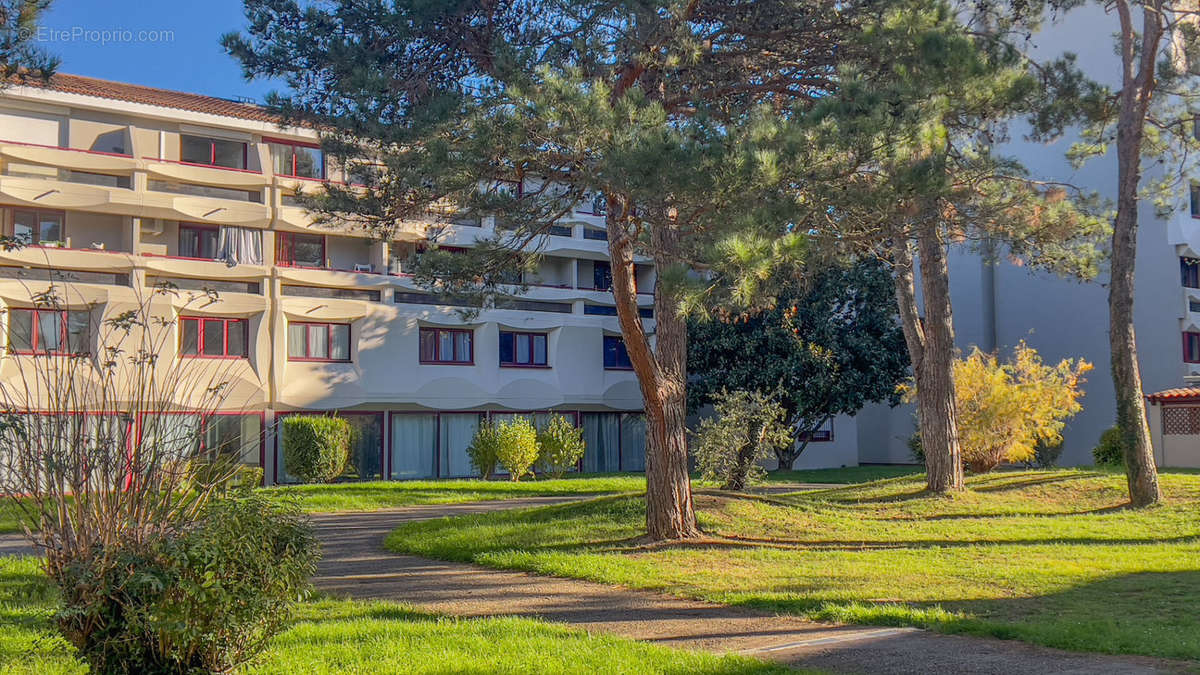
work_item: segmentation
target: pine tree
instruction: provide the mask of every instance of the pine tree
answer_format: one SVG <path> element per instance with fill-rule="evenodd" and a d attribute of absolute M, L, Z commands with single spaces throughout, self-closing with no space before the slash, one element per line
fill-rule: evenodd
<path fill-rule="evenodd" d="M 472 215 L 494 215 L 506 229 L 465 256 L 427 255 L 417 276 L 433 288 L 487 296 L 502 292 L 514 266 L 524 264 L 550 226 L 582 201 L 600 200 L 604 206 L 615 303 L 623 337 L 643 394 L 648 426 L 647 529 L 651 540 L 686 538 L 697 534 L 687 470 L 685 422 L 687 333 L 684 317 L 688 270 L 700 264 L 708 231 L 748 217 L 758 188 L 771 169 L 756 161 L 749 129 L 757 106 L 780 98 L 791 106 L 818 101 L 835 88 L 835 63 L 853 53 L 848 44 L 859 16 L 853 2 L 769 0 L 753 3 L 721 1 L 547 0 L 364 3 L 347 0 L 302 8 L 292 0 L 247 0 L 248 36 L 226 36 L 226 47 L 243 62 L 247 75 L 283 79 L 292 91 L 270 102 L 287 116 L 326 128 L 328 152 L 349 164 L 366 157 L 383 168 L 365 171 L 366 193 L 334 187 L 309 206 L 331 221 L 350 222 L 388 237 L 401 221 L 419 217 L 433 204 L 448 202 Z M 634 265 L 640 255 L 653 260 L 660 281 L 654 291 L 654 341 L 639 315 Z"/>
<path fill-rule="evenodd" d="M 988 31 L 959 18 L 971 14 L 947 3 L 894 3 L 860 39 L 877 58 L 860 58 L 843 64 L 838 76 L 844 84 L 825 100 L 781 125 L 776 155 L 784 164 L 777 199 L 797 206 L 787 231 L 805 231 L 827 245 L 885 261 L 892 269 L 895 296 L 916 383 L 918 417 L 930 492 L 945 492 L 963 489 L 962 461 L 956 422 L 953 369 L 955 351 L 948 257 L 949 246 L 959 244 L 987 250 L 1000 245 L 1014 259 L 1084 278 L 1095 275 L 1099 256 L 1095 244 L 1104 224 L 1095 216 L 1091 197 L 1069 186 L 1033 180 L 1017 161 L 994 153 L 995 144 L 1006 139 L 1006 122 L 1018 117 L 1037 116 L 1044 134 L 1069 116 L 1057 94 L 1007 38 L 1020 21 L 998 15 L 987 15 Z M 750 235 L 744 230 L 732 233 L 733 241 L 770 237 L 770 233 Z M 740 292 L 745 297 L 764 295 L 754 282 Z M 757 266 L 733 261 L 753 273 Z M 921 293 L 916 292 L 919 260 Z M 1061 87 L 1070 78 L 1049 82 Z"/>

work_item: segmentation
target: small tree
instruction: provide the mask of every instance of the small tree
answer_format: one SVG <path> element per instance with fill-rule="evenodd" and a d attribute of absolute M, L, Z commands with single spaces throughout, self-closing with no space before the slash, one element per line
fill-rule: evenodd
<path fill-rule="evenodd" d="M 560 478 L 571 468 L 577 465 L 582 458 L 586 447 L 582 436 L 583 432 L 582 428 L 578 428 L 563 415 L 554 415 L 549 422 L 538 434 L 538 443 L 540 452 L 538 464 L 556 478 Z"/>
<path fill-rule="evenodd" d="M 247 554 L 236 546 L 213 546 L 207 559 L 195 565 L 166 554 L 177 546 L 189 546 L 221 525 L 209 503 L 233 475 L 240 448 L 205 446 L 205 419 L 215 412 L 235 410 L 229 365 L 222 362 L 205 369 L 187 359 L 163 358 L 173 351 L 178 317 L 193 307 L 221 302 L 215 291 L 186 292 L 162 283 L 147 294 L 135 286 L 133 300 L 102 309 L 88 303 L 93 294 L 75 286 L 70 273 L 45 267 L 43 281 L 25 281 L 32 308 L 69 321 L 70 335 L 66 350 L 41 344 L 35 353 L 12 315 L 7 338 L 25 354 L 11 348 L 2 358 L 8 375 L 0 383 L 0 493 L 23 517 L 26 538 L 44 553 L 43 570 L 59 590 L 61 606 L 55 617 L 58 629 L 96 672 L 108 672 L 114 649 L 139 649 L 146 644 L 160 662 L 193 664 L 198 652 L 181 644 L 204 638 L 214 626 L 223 631 L 270 629 L 279 618 L 276 614 L 246 617 L 247 604 L 266 600 L 264 595 L 241 596 L 238 601 L 206 604 L 206 615 L 182 611 L 164 630 L 180 637 L 154 646 L 143 634 L 130 638 L 130 619 L 162 617 L 157 605 L 164 595 L 181 590 L 169 580 L 194 571 L 196 584 L 211 584 L 214 578 L 237 579 L 267 594 L 262 568 L 246 572 Z M 246 639 L 239 646 L 210 644 L 202 648 L 225 666 L 251 658 L 266 640 Z M 163 672 L 141 660 L 115 657 L 127 672 Z M 288 561 L 277 555 L 258 559 L 280 566 Z M 314 552 L 294 550 L 307 560 Z"/>
<path fill-rule="evenodd" d="M 815 273 L 808 287 L 798 290 L 794 284 L 780 297 L 774 308 L 737 320 L 689 321 L 688 369 L 691 377 L 688 388 L 689 406 L 694 410 L 712 401 L 724 390 L 747 390 L 775 396 L 785 412 L 785 420 L 796 442 L 778 445 L 774 448 L 779 470 L 789 470 L 806 447 L 811 433 L 837 414 L 855 415 L 867 403 L 885 402 L 893 406 L 899 402 L 898 388 L 908 376 L 908 355 L 898 319 L 890 272 L 880 262 L 868 259 L 849 264 L 830 265 Z"/>
<path fill-rule="evenodd" d="M 354 431 L 348 421 L 342 418 L 313 415 L 286 416 L 282 421 L 282 442 L 283 456 L 287 472 L 307 483 L 325 483 L 333 481 L 343 474 L 349 460 Z"/>
<path fill-rule="evenodd" d="M 537 432 L 529 420 L 524 418 L 517 418 L 507 422 L 500 422 L 497 426 L 498 443 L 497 452 L 498 463 L 507 471 L 514 482 L 527 473 L 538 459 L 539 453 Z"/>
<path fill-rule="evenodd" d="M 1082 360 L 1065 359 L 1055 366 L 1045 365 L 1034 349 L 1021 342 L 1016 347 L 1011 361 L 1002 363 L 993 355 L 974 349 L 970 355 L 955 362 L 956 402 L 960 418 L 959 430 L 965 464 L 973 471 L 979 473 L 990 471 L 1003 462 L 1026 462 L 1036 460 L 1038 444 L 1056 446 L 1062 443 L 1061 432 L 1067 419 L 1082 410 L 1081 404 L 1083 375 L 1092 369 L 1092 364 Z"/>
<path fill-rule="evenodd" d="M 715 416 L 702 420 L 694 436 L 695 441 L 693 451 L 703 479 L 720 481 L 722 490 L 743 490 L 749 481 L 759 479 L 764 472 L 759 462 L 781 447 L 792 443 L 792 434 L 785 421 L 786 415 L 783 407 L 769 395 L 756 391 L 723 391 L 715 397 Z"/>
<path fill-rule="evenodd" d="M 489 421 L 486 421 L 479 426 L 466 451 L 472 465 L 479 473 L 480 477 L 486 480 L 494 473 L 498 462 L 500 442 L 499 430 L 496 425 Z"/>

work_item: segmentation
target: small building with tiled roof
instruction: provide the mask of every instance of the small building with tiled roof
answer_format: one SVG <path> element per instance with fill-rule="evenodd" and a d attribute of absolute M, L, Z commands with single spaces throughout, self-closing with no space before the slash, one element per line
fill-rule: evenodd
<path fill-rule="evenodd" d="M 1200 387 L 1179 387 L 1160 391 L 1147 395 L 1147 413 L 1157 466 L 1200 468 Z"/>

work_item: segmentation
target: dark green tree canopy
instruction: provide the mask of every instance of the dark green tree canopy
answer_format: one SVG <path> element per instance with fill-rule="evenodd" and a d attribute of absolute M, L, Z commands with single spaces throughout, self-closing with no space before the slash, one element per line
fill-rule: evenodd
<path fill-rule="evenodd" d="M 866 403 L 885 402 L 893 405 L 899 402 L 898 386 L 908 377 L 907 349 L 897 315 L 890 273 L 882 263 L 870 259 L 855 263 L 828 266 L 813 277 L 808 288 L 781 295 L 778 307 L 736 320 L 693 320 L 689 326 L 689 405 L 693 410 L 712 401 L 722 390 L 750 390 L 779 396 L 795 438 L 801 439 L 837 414 L 856 414 Z M 776 453 L 782 467 L 789 467 L 804 448 L 804 442 Z"/>

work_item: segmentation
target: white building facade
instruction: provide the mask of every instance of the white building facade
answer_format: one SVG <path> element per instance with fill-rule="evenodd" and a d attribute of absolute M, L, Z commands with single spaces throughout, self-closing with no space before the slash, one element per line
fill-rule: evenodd
<path fill-rule="evenodd" d="M 289 481 L 274 432 L 278 418 L 295 413 L 338 411 L 360 431 L 347 477 L 360 480 L 467 476 L 472 473 L 464 450 L 479 423 L 488 417 L 565 415 L 583 427 L 589 448 L 580 468 L 586 471 L 644 470 L 644 425 L 640 392 L 623 347 L 611 295 L 604 218 L 585 205 L 544 238 L 540 268 L 524 280 L 530 289 L 470 316 L 436 302 L 413 283 L 403 267 L 436 230 L 441 245 L 467 247 L 493 230 L 490 217 L 470 222 L 432 213 L 427 221 L 406 223 L 391 241 L 378 241 L 361 232 L 317 227 L 296 203 L 295 194 L 345 177 L 323 157 L 312 130 L 283 127 L 263 109 L 245 103 L 60 74 L 47 85 L 12 86 L 0 92 L 0 217 L 4 234 L 27 241 L 25 248 L 0 252 L 0 299 L 7 350 L 0 362 L 0 378 L 17 378 L 19 360 L 93 345 L 86 327 L 127 309 L 161 283 L 194 293 L 216 291 L 216 299 L 202 304 L 177 302 L 165 359 L 191 359 L 198 368 L 218 358 L 229 371 L 234 392 L 216 415 L 177 415 L 180 425 L 202 425 L 206 437 L 238 440 L 242 462 L 263 467 L 266 483 Z M 52 284 L 69 285 L 64 312 L 40 311 L 32 296 Z M 654 270 L 650 264 L 637 265 L 643 317 L 651 331 Z"/>

